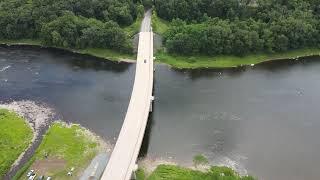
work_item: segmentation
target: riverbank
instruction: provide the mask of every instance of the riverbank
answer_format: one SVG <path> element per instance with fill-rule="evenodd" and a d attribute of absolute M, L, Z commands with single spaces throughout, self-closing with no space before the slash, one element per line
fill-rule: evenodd
<path fill-rule="evenodd" d="M 0 44 L 9 46 L 12 45 L 31 46 L 37 46 L 47 48 L 53 48 L 65 50 L 75 53 L 84 55 L 88 55 L 112 61 L 129 62 L 135 62 L 136 56 L 135 54 L 127 54 L 118 52 L 110 49 L 98 48 L 93 48 L 77 49 L 73 49 L 60 47 L 56 47 L 46 46 L 42 44 L 40 40 L 34 39 L 20 39 L 18 40 L 0 40 Z"/>
<path fill-rule="evenodd" d="M 31 127 L 33 134 L 32 138 L 30 142 L 27 147 L 23 149 L 23 150 L 19 155 L 19 157 L 15 158 L 13 164 L 11 164 L 10 170 L 7 170 L 4 175 L 4 179 L 10 179 L 22 166 L 29 158 L 33 154 L 35 149 L 40 143 L 42 139 L 42 136 L 46 130 L 51 121 L 54 116 L 54 112 L 49 108 L 44 105 L 37 104 L 31 101 L 18 101 L 5 104 L 0 104 L 0 109 L 4 109 L 14 113 L 26 123 Z M 18 129 L 13 129 L 12 132 L 13 134 Z"/>
<path fill-rule="evenodd" d="M 49 129 L 45 135 L 40 145 L 34 154 L 29 160 L 19 171 L 14 177 L 13 179 L 24 179 L 27 172 L 32 169 L 36 172 L 38 176 L 44 175 L 45 177 L 50 176 L 54 179 L 78 179 L 81 175 L 83 171 L 94 157 L 100 152 L 106 152 L 111 150 L 109 145 L 108 145 L 96 135 L 85 129 L 79 125 L 72 124 L 68 124 L 61 122 L 56 122 L 51 125 Z M 67 176 L 68 171 L 74 167 L 73 176 Z"/>
<path fill-rule="evenodd" d="M 171 55 L 160 50 L 156 55 L 156 61 L 160 63 L 168 64 L 172 67 L 180 69 L 187 69 L 210 68 L 232 68 L 241 66 L 245 66 L 258 64 L 264 62 L 280 60 L 295 59 L 302 57 L 304 57 L 320 55 L 320 48 L 309 48 L 305 49 L 293 50 L 281 53 L 263 54 L 259 54 L 249 55 L 241 57 L 235 56 L 212 56 L 214 57 L 206 56 L 189 56 Z"/>
<path fill-rule="evenodd" d="M 218 165 L 220 166 L 210 164 L 208 159 L 202 154 L 198 154 L 193 157 L 193 165 L 183 165 L 178 163 L 171 160 L 146 158 L 142 159 L 138 162 L 139 168 L 136 174 L 137 176 L 137 180 L 156 180 L 160 179 L 167 180 L 193 179 L 207 179 L 216 180 L 220 179 L 239 180 L 255 180 L 252 176 L 247 175 L 247 173 L 242 173 L 238 172 L 232 168 L 222 165 Z"/>
<path fill-rule="evenodd" d="M 212 166 L 210 167 L 206 170 L 196 170 L 189 168 L 182 167 L 175 165 L 169 165 L 164 164 L 160 165 L 152 172 L 150 174 L 142 169 L 139 169 L 137 173 L 137 180 L 156 180 L 160 179 L 164 180 L 168 180 L 195 179 L 193 180 L 200 179 L 204 179 L 217 180 L 221 179 L 236 180 L 253 180 L 255 179 L 251 176 L 241 176 L 231 169 L 226 167 L 222 167 Z"/>
<path fill-rule="evenodd" d="M 7 179 L 25 179 L 26 171 L 34 169 L 38 176 L 43 175 L 52 177 L 56 179 L 71 179 L 66 174 L 74 166 L 72 179 L 77 179 L 81 175 L 83 171 L 95 156 L 101 152 L 110 152 L 112 147 L 95 134 L 84 128 L 79 125 L 73 124 L 69 124 L 59 121 L 52 122 L 56 116 L 53 110 L 45 105 L 37 104 L 32 101 L 18 101 L 5 104 L 0 104 L 0 160 L 0 177 Z"/>
<path fill-rule="evenodd" d="M 292 50 L 288 51 L 279 53 L 262 53 L 252 54 L 240 57 L 240 56 L 227 55 L 211 56 L 196 55 L 194 56 L 186 56 L 175 54 L 170 54 L 163 51 L 165 50 L 160 51 L 155 54 L 156 62 L 166 64 L 174 68 L 183 69 L 189 69 L 212 68 L 232 68 L 241 66 L 245 66 L 254 64 L 258 64 L 264 62 L 279 60 L 295 59 L 298 57 L 305 57 L 319 55 L 320 57 L 320 48 L 307 48 L 303 49 Z M 171 27 L 170 22 L 167 21 L 158 17 L 155 10 L 153 12 L 152 19 L 152 23 L 153 31 L 161 36 Z"/>
<path fill-rule="evenodd" d="M 0 179 L 4 176 L 6 172 L 8 172 L 11 167 L 16 161 L 19 157 L 27 148 L 32 141 L 33 135 L 32 129 L 24 119 L 17 114 L 6 109 L 2 109 L 0 108 Z"/>
<path fill-rule="evenodd" d="M 155 54 L 156 59 L 156 63 L 166 64 L 173 68 L 182 69 L 190 69 L 213 68 L 232 68 L 244 66 L 249 66 L 259 64 L 265 62 L 282 60 L 295 59 L 303 57 L 316 56 L 320 56 L 320 48 L 308 48 L 304 49 L 292 50 L 286 52 L 269 54 L 261 53 L 239 57 L 239 56 L 231 56 L 226 55 L 216 56 L 190 56 L 172 55 L 167 53 L 163 51 L 160 51 Z M 69 51 L 77 54 L 93 56 L 96 57 L 112 61 L 124 62 L 135 63 L 135 55 L 123 54 L 109 49 L 95 48 L 88 48 L 79 50 L 57 47 L 48 47 L 43 45 L 39 40 L 25 39 L 19 40 L 0 40 L 0 44 L 9 46 L 13 45 L 30 46 L 37 46 L 47 48 L 54 48 Z"/>

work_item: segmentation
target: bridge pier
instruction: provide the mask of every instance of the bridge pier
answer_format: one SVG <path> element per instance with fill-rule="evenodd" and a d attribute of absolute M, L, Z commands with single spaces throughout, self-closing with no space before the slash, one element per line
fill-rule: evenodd
<path fill-rule="evenodd" d="M 136 180 L 137 179 L 136 172 L 138 170 L 138 166 L 136 163 L 133 169 L 133 171 L 131 175 L 131 180 Z"/>
<path fill-rule="evenodd" d="M 136 172 L 137 171 L 133 171 L 131 176 L 131 180 L 136 180 L 137 179 Z"/>
<path fill-rule="evenodd" d="M 152 96 L 151 99 L 150 104 L 150 108 L 149 112 L 152 112 L 153 110 L 153 106 L 154 96 Z"/>

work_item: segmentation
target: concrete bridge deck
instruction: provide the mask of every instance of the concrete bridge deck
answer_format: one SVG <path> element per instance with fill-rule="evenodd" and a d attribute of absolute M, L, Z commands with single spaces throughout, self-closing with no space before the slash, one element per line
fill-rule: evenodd
<path fill-rule="evenodd" d="M 136 71 L 133 89 L 131 97 L 126 116 L 115 146 L 105 170 L 102 176 L 101 180 L 127 180 L 131 178 L 132 172 L 136 170 L 136 163 L 144 135 L 145 130 L 147 123 L 152 100 L 153 78 L 154 67 L 153 66 L 153 34 L 150 26 L 151 12 L 149 10 L 146 14 L 141 27 L 141 31 L 139 37 L 138 55 L 137 56 Z"/>

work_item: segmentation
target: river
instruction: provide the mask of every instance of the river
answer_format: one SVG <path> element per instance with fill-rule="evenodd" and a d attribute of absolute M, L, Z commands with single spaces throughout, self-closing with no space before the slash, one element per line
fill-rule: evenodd
<path fill-rule="evenodd" d="M 212 164 L 230 166 L 242 173 L 248 173 L 263 180 L 290 179 L 319 179 L 320 153 L 320 122 L 319 118 L 320 96 L 320 58 L 309 58 L 304 60 L 272 63 L 257 66 L 231 70 L 175 70 L 163 65 L 156 65 L 155 80 L 155 100 L 153 112 L 150 118 L 142 155 L 152 158 L 164 158 L 184 164 L 191 164 L 193 155 L 202 154 L 207 156 Z M 61 119 L 83 125 L 114 144 L 121 127 L 129 100 L 134 78 L 135 64 L 109 62 L 87 56 L 82 56 L 60 51 L 34 48 L 0 47 L 0 102 L 7 102 L 25 100 L 30 100 L 53 107 Z"/>

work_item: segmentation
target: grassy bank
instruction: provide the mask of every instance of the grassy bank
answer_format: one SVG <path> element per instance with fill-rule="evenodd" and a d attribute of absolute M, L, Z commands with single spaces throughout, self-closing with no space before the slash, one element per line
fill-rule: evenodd
<path fill-rule="evenodd" d="M 177 166 L 173 165 L 160 165 L 148 176 L 147 177 L 141 168 L 138 172 L 138 180 L 192 180 L 253 180 L 254 178 L 250 176 L 241 176 L 231 169 L 226 167 L 220 167 L 212 166 L 208 171 L 204 172 L 190 169 Z"/>
<path fill-rule="evenodd" d="M 101 149 L 100 144 L 96 138 L 86 130 L 77 125 L 71 125 L 71 126 L 61 123 L 54 123 L 49 129 L 40 145 L 33 156 L 16 175 L 13 179 L 25 179 L 27 170 L 34 169 L 38 176 L 42 175 L 49 176 L 53 177 L 53 179 L 78 179 L 77 175 L 81 175 L 81 173 L 85 167 L 89 164 L 93 157 L 98 153 L 99 149 Z M 67 172 L 74 166 L 73 176 L 71 177 L 67 176 Z"/>
<path fill-rule="evenodd" d="M 134 23 L 129 26 L 123 28 L 125 32 L 126 32 L 129 37 L 131 37 L 140 32 L 140 29 L 143 18 L 142 17 L 138 17 Z"/>
<path fill-rule="evenodd" d="M 97 57 L 102 58 L 113 61 L 121 61 L 134 60 L 136 59 L 134 54 L 127 54 L 119 52 L 114 50 L 101 48 L 94 48 L 76 49 L 72 49 L 60 47 L 56 47 L 54 48 L 59 48 L 71 51 L 72 52 L 78 53 L 80 54 L 91 55 Z M 45 46 L 41 42 L 40 40 L 34 39 L 19 39 L 17 40 L 0 40 L 0 44 L 17 45 L 26 45 Z"/>
<path fill-rule="evenodd" d="M 162 35 L 167 31 L 170 25 L 169 26 L 169 22 L 162 19 L 157 16 L 156 11 L 153 11 L 152 18 L 152 26 L 153 32 L 158 33 L 156 34 Z"/>
<path fill-rule="evenodd" d="M 263 53 L 245 56 L 241 57 L 235 56 L 212 56 L 214 57 L 206 56 L 189 56 L 171 55 L 162 51 L 158 52 L 156 55 L 156 60 L 159 62 L 164 63 L 176 68 L 188 68 L 192 69 L 201 68 L 224 68 L 235 67 L 244 65 L 257 64 L 262 62 L 274 60 L 289 59 L 299 57 L 316 55 L 320 55 L 320 48 L 315 48 L 313 49 L 309 48 L 307 49 L 302 49 L 289 51 L 281 53 L 263 54 Z"/>
<path fill-rule="evenodd" d="M 17 114 L 7 111 L 9 110 L 0 109 L 0 179 L 10 168 L 15 161 L 24 150 L 28 147 L 32 140 L 33 134 L 31 127 L 26 123 L 24 119 L 20 118 Z"/>

